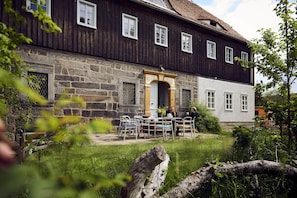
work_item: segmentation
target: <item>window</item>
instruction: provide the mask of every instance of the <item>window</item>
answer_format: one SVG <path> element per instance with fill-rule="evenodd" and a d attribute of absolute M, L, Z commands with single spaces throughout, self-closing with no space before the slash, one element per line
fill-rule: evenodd
<path fill-rule="evenodd" d="M 233 48 L 229 47 L 226 46 L 225 49 L 225 62 L 232 64 L 233 64 Z"/>
<path fill-rule="evenodd" d="M 26 7 L 27 11 L 31 12 L 36 11 L 38 10 L 38 6 L 36 5 L 39 4 L 42 10 L 43 9 L 46 13 L 49 16 L 51 16 L 51 0 L 47 0 L 43 1 L 46 3 L 42 3 L 42 1 L 41 0 L 37 0 L 34 2 L 33 0 L 26 0 Z M 37 4 L 35 3 L 36 2 L 37 2 Z"/>
<path fill-rule="evenodd" d="M 207 57 L 212 59 L 216 59 L 216 43 L 211 41 L 207 41 Z"/>
<path fill-rule="evenodd" d="M 124 82 L 123 85 L 123 104 L 126 105 L 135 105 L 136 103 L 136 85 L 133 83 L 128 83 Z"/>
<path fill-rule="evenodd" d="M 241 95 L 241 110 L 244 111 L 248 111 L 248 96 L 246 95 Z"/>
<path fill-rule="evenodd" d="M 28 76 L 31 77 L 32 80 L 31 83 L 28 84 L 28 86 L 34 90 L 39 94 L 45 98 L 48 99 L 49 94 L 48 87 L 48 75 L 47 73 L 29 72 L 28 71 Z"/>
<path fill-rule="evenodd" d="M 169 9 L 165 2 L 163 1 L 165 0 L 143 0 L 149 2 L 152 4 L 159 6 L 163 8 Z"/>
<path fill-rule="evenodd" d="M 96 29 L 96 4 L 88 2 L 83 0 L 79 0 L 77 4 L 77 24 Z"/>
<path fill-rule="evenodd" d="M 181 106 L 184 108 L 188 108 L 190 106 L 191 96 L 191 90 L 186 89 L 182 89 L 181 98 Z"/>
<path fill-rule="evenodd" d="M 244 66 L 248 66 L 248 53 L 247 52 L 243 52 L 242 50 L 241 55 L 241 59 L 243 62 L 242 66 L 243 65 Z"/>
<path fill-rule="evenodd" d="M 225 93 L 225 110 L 232 110 L 233 106 L 232 108 L 232 93 Z"/>
<path fill-rule="evenodd" d="M 211 90 L 208 90 L 207 93 L 207 108 L 210 109 L 215 109 L 215 91 Z"/>
<path fill-rule="evenodd" d="M 241 55 L 241 60 L 244 61 L 248 61 L 248 53 L 247 52 L 243 52 L 242 50 Z"/>
<path fill-rule="evenodd" d="M 155 25 L 155 44 L 160 45 L 166 47 L 168 46 L 168 31 L 167 27 L 156 24 Z"/>
<path fill-rule="evenodd" d="M 181 35 L 181 50 L 185 52 L 192 53 L 192 35 L 182 32 Z"/>
<path fill-rule="evenodd" d="M 44 64 L 40 65 L 34 64 L 30 64 L 30 68 L 33 70 L 27 71 L 27 75 L 32 78 L 31 83 L 28 80 L 28 86 L 37 91 L 37 93 L 38 93 L 43 96 L 49 101 L 49 105 L 53 105 L 55 97 L 54 90 L 54 70 L 52 65 L 48 65 Z"/>
<path fill-rule="evenodd" d="M 138 37 L 138 25 L 137 27 L 138 22 L 137 18 L 133 16 L 128 15 L 123 13 L 122 16 L 122 35 L 129 38 L 137 39 Z"/>
<path fill-rule="evenodd" d="M 129 106 L 134 106 L 139 105 L 140 101 L 140 88 L 139 90 L 140 81 L 139 79 L 121 78 L 120 77 L 118 84 L 118 89 L 119 105 L 124 107 L 126 106 L 131 107 Z"/>

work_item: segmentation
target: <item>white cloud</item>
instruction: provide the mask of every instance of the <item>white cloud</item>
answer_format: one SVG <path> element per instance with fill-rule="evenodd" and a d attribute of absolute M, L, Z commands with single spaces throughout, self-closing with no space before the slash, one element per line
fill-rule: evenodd
<path fill-rule="evenodd" d="M 228 23 L 233 25 L 233 28 L 245 37 L 250 40 L 253 38 L 259 38 L 260 34 L 256 31 L 262 28 L 266 29 L 270 28 L 274 31 L 278 31 L 278 25 L 280 21 L 273 10 L 276 5 L 272 0 L 243 0 L 234 11 L 229 13 L 225 15 L 224 19 Z"/>
<path fill-rule="evenodd" d="M 205 6 L 201 6 L 208 11 L 224 21 L 233 27 L 233 29 L 246 38 L 250 40 L 254 38 L 259 38 L 257 31 L 262 28 L 266 29 L 270 28 L 274 31 L 278 31 L 278 26 L 279 20 L 273 10 L 276 5 L 276 0 L 213 0 L 211 4 Z M 199 4 L 198 0 L 195 3 Z"/>
<path fill-rule="evenodd" d="M 213 0 L 211 4 L 206 6 L 204 6 L 204 8 L 216 16 L 220 18 L 226 15 L 230 9 L 238 0 Z"/>

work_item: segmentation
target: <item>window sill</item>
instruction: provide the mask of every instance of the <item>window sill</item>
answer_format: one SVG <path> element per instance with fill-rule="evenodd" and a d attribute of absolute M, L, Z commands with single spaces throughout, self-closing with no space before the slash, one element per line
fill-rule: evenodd
<path fill-rule="evenodd" d="M 95 29 L 96 31 L 97 27 L 96 26 L 86 25 L 88 24 L 80 23 L 78 22 L 77 24 L 81 26 L 93 29 Z"/>

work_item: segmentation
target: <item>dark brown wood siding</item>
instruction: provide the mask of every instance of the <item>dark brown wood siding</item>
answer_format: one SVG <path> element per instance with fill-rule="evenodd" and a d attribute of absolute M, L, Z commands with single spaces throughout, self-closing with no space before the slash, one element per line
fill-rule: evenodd
<path fill-rule="evenodd" d="M 83 26 L 77 25 L 76 15 L 77 9 L 76 1 L 70 0 L 52 0 L 51 11 L 52 18 L 62 29 L 64 33 L 58 34 L 49 34 L 40 30 L 40 24 L 33 18 L 31 14 L 23 10 L 20 12 L 28 19 L 27 23 L 21 26 L 20 31 L 33 40 L 33 45 L 60 50 L 95 56 L 156 67 L 162 65 L 167 69 L 179 71 L 207 77 L 215 77 L 226 80 L 252 84 L 249 70 L 245 71 L 237 63 L 231 64 L 225 63 L 225 46 L 233 47 L 234 52 L 234 56 L 240 56 L 241 50 L 250 53 L 245 42 L 234 39 L 178 18 L 139 4 L 134 3 L 128 0 L 88 0 L 97 5 L 97 29 L 88 28 Z M 122 36 L 122 31 L 121 27 L 122 19 L 122 13 L 132 15 L 138 18 L 138 40 L 130 39 Z M 168 27 L 168 47 L 159 46 L 154 44 L 154 27 L 155 23 Z M 181 51 L 181 32 L 185 32 L 193 36 L 193 53 L 186 53 Z M 217 50 L 217 59 L 213 60 L 206 57 L 206 43 L 207 39 L 216 42 Z M 15 7 L 20 10 L 25 1 L 14 0 Z M 1 21 L 5 21 L 9 20 L 3 13 L 1 8 Z"/>

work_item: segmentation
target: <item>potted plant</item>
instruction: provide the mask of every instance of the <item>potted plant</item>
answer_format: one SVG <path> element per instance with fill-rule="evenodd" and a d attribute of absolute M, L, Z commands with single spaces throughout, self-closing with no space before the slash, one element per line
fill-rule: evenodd
<path fill-rule="evenodd" d="M 167 108 L 165 107 L 160 107 L 157 109 L 158 117 L 162 117 L 166 116 L 166 112 Z"/>

